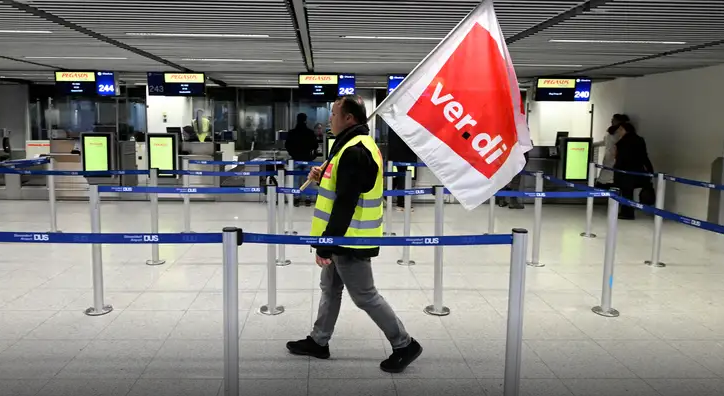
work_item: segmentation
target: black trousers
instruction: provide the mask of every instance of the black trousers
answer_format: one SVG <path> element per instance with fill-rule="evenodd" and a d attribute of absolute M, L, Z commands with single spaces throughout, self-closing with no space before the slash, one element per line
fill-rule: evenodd
<path fill-rule="evenodd" d="M 624 217 L 631 217 L 631 218 L 635 217 L 635 209 L 631 206 L 620 204 L 620 215 Z M 631 200 L 634 200 L 634 188 L 630 187 L 629 185 L 624 188 L 620 188 L 620 195 L 624 198 Z"/>
<path fill-rule="evenodd" d="M 398 176 L 393 178 L 393 189 L 398 190 L 405 189 L 405 176 Z M 396 206 L 400 208 L 404 208 L 404 196 L 397 196 L 396 199 Z M 406 166 L 401 166 L 397 168 L 396 172 L 403 172 L 406 174 L 408 167 Z"/>

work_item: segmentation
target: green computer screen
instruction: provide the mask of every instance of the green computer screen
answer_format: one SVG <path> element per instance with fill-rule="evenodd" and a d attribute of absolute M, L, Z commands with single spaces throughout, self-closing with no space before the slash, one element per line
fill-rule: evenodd
<path fill-rule="evenodd" d="M 110 171 L 110 163 L 109 136 L 84 136 L 82 139 L 82 145 L 83 163 L 84 171 Z"/>
<path fill-rule="evenodd" d="M 172 136 L 152 136 L 148 138 L 149 152 L 149 163 L 150 169 L 156 168 L 160 171 L 167 170 L 175 170 L 176 157 L 175 152 L 174 141 Z"/>
<path fill-rule="evenodd" d="M 565 169 L 565 174 L 564 178 L 567 180 L 586 180 L 588 175 L 590 142 L 586 141 L 567 141 L 565 157 L 566 158 Z"/>

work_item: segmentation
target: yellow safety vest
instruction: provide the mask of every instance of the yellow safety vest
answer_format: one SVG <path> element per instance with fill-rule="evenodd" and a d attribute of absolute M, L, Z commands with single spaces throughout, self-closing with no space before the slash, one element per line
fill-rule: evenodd
<path fill-rule="evenodd" d="M 210 121 L 206 118 L 202 116 L 201 128 L 199 128 L 197 119 L 193 119 L 193 128 L 196 133 L 198 138 L 199 138 L 199 142 L 204 142 L 210 131 Z"/>
<path fill-rule="evenodd" d="M 326 229 L 336 196 L 336 187 L 338 164 L 342 155 L 346 149 L 361 142 L 371 153 L 378 167 L 375 184 L 369 192 L 361 194 L 349 226 L 344 237 L 383 237 L 383 166 L 382 155 L 373 138 L 367 135 L 354 137 L 341 148 L 330 161 L 322 177 L 318 190 L 318 194 L 311 229 L 311 236 L 321 236 Z M 362 249 L 374 248 L 378 246 L 342 246 L 347 248 Z"/>

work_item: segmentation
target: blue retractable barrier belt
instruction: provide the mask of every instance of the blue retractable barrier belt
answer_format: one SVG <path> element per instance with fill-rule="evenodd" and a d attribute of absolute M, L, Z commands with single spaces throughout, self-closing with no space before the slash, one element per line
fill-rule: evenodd
<path fill-rule="evenodd" d="M 320 166 L 324 163 L 320 162 L 314 161 L 295 161 L 295 167 L 296 165 L 303 166 Z"/>
<path fill-rule="evenodd" d="M 123 170 L 101 171 L 74 171 L 54 170 L 50 171 L 46 170 L 30 170 L 10 169 L 0 168 L 0 174 L 10 174 L 33 175 L 56 176 L 74 176 L 97 177 L 104 177 L 118 175 L 149 175 L 149 170 Z"/>
<path fill-rule="evenodd" d="M 240 177 L 259 177 L 276 176 L 277 172 L 273 171 L 265 172 L 227 172 L 205 171 L 172 170 L 163 170 L 158 172 L 161 175 L 182 175 L 199 176 Z"/>
<path fill-rule="evenodd" d="M 587 185 L 568 182 L 568 181 L 551 176 L 545 175 L 543 177 L 544 179 L 553 183 L 584 191 L 593 191 L 606 192 L 606 190 L 596 188 L 587 186 Z"/>
<path fill-rule="evenodd" d="M 656 174 L 639 172 L 627 171 L 621 170 L 608 167 L 602 165 L 596 164 L 596 167 L 602 169 L 608 170 L 613 172 L 631 175 L 647 177 L 654 177 L 655 175 Z"/>
<path fill-rule="evenodd" d="M 428 166 L 424 163 L 410 162 L 392 162 L 393 166 L 402 167 L 402 166 L 409 167 L 426 167 Z"/>
<path fill-rule="evenodd" d="M 385 190 L 382 195 L 386 197 L 388 196 L 392 197 L 401 196 L 412 196 L 427 195 L 431 195 L 435 192 L 433 188 L 424 188 L 420 189 L 416 189 L 394 190 Z"/>
<path fill-rule="evenodd" d="M 700 187 L 717 190 L 724 191 L 724 185 L 720 185 L 701 181 L 665 175 L 665 180 L 683 184 Z"/>
<path fill-rule="evenodd" d="M 136 187 L 116 186 L 99 186 L 97 190 L 101 193 L 130 193 L 163 194 L 247 194 L 262 193 L 263 189 L 259 187 L 196 187 L 192 188 L 178 187 L 152 187 L 140 186 Z"/>
<path fill-rule="evenodd" d="M 561 192 L 529 192 L 507 191 L 499 191 L 494 195 L 500 197 L 508 197 L 531 198 L 582 198 L 595 197 L 593 198 L 602 197 L 610 197 L 614 195 L 610 192 L 604 191 L 583 191 Z"/>
<path fill-rule="evenodd" d="M 687 225 L 709 231 L 715 232 L 720 234 L 724 234 L 724 226 L 709 222 L 695 219 L 670 212 L 650 206 L 641 204 L 637 202 L 618 196 L 614 198 L 622 204 L 633 207 L 642 211 L 659 216 L 665 219 L 672 220 Z"/>
<path fill-rule="evenodd" d="M 248 233 L 244 233 L 244 243 L 269 244 L 302 245 L 329 245 L 333 246 L 337 245 L 354 246 L 390 246 L 445 245 L 450 246 L 455 245 L 459 246 L 466 245 L 508 245 L 512 243 L 512 234 L 506 234 L 451 236 L 427 236 L 405 237 L 385 237 L 369 238 L 347 237 L 316 237 L 310 236 L 276 235 Z"/>
<path fill-rule="evenodd" d="M 298 188 L 285 188 L 279 187 L 278 189 L 277 187 L 277 192 L 281 194 L 302 195 L 317 195 L 318 191 L 314 189 L 306 189 L 302 191 Z"/>
<path fill-rule="evenodd" d="M 261 166 L 272 165 L 282 165 L 285 163 L 282 161 L 222 161 L 200 160 L 189 160 L 189 164 L 212 165 L 257 165 Z"/>
<path fill-rule="evenodd" d="M 222 242 L 222 233 L 217 233 L 171 234 L 127 233 L 106 233 L 102 234 L 90 233 L 44 233 L 22 232 L 0 232 L 0 243 L 48 243 L 71 244 L 216 244 Z"/>

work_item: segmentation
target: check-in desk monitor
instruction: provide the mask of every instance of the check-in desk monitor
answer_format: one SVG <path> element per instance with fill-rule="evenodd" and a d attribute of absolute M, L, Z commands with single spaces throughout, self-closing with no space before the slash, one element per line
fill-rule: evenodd
<path fill-rule="evenodd" d="M 148 169 L 158 169 L 158 173 L 159 177 L 171 178 L 175 178 L 177 175 L 167 174 L 162 171 L 170 170 L 174 171 L 178 169 L 178 135 L 174 133 L 149 133 L 147 136 L 147 161 Z"/>
<path fill-rule="evenodd" d="M 114 169 L 114 159 L 113 138 L 111 133 L 102 133 L 85 133 L 81 134 L 81 158 L 83 171 L 109 171 Z"/>
<path fill-rule="evenodd" d="M 568 181 L 575 182 L 585 182 L 588 180 L 589 164 L 592 158 L 592 147 L 593 143 L 592 138 L 564 138 L 562 146 L 563 178 Z"/>

